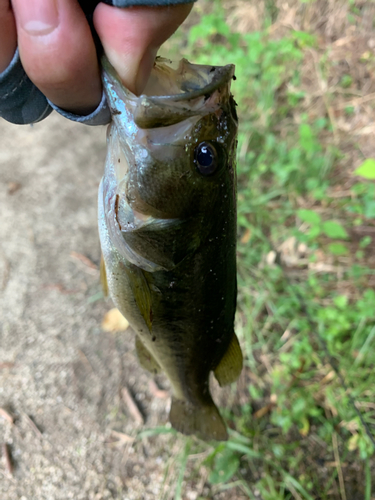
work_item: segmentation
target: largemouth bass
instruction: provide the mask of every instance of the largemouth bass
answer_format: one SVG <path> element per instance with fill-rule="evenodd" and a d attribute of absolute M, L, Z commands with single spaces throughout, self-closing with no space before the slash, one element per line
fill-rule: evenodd
<path fill-rule="evenodd" d="M 219 67 L 194 65 L 183 59 L 176 67 L 160 57 L 156 62 L 144 95 L 137 97 L 123 87 L 116 73 L 107 60 L 103 60 L 103 82 L 113 119 L 107 134 L 107 154 L 105 172 L 99 191 L 99 231 L 103 256 L 102 279 L 116 306 L 127 319 L 136 333 L 136 349 L 141 365 L 153 373 L 164 371 L 171 383 L 173 391 L 170 420 L 173 427 L 185 434 L 194 434 L 203 439 L 225 440 L 227 436 L 226 426 L 209 392 L 209 375 L 212 370 L 221 386 L 237 380 L 242 368 L 242 354 L 233 328 L 236 303 L 236 171 L 235 166 L 237 119 L 234 100 L 230 92 L 230 84 L 234 74 L 234 66 Z"/>

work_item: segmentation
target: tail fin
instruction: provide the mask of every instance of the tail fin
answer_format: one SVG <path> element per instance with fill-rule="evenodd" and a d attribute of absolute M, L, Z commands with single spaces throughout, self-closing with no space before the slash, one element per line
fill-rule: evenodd
<path fill-rule="evenodd" d="M 195 406 L 188 402 L 173 397 L 172 402 L 169 419 L 173 427 L 180 432 L 186 435 L 194 434 L 201 439 L 206 441 L 213 440 L 217 440 L 222 441 L 227 440 L 228 436 L 225 424 L 217 408 L 214 403 L 200 406 Z"/>

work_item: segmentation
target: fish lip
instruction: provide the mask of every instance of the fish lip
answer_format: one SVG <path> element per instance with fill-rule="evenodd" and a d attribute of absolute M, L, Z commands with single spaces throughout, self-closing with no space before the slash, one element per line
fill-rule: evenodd
<path fill-rule="evenodd" d="M 235 67 L 232 63 L 225 66 L 211 66 L 212 80 L 204 86 L 197 90 L 176 94 L 156 96 L 150 96 L 143 94 L 138 98 L 145 102 L 162 102 L 166 101 L 177 102 L 193 100 L 200 97 L 205 96 L 209 97 L 213 92 L 232 79 L 234 75 Z M 199 66 L 189 63 L 185 58 L 181 62 L 185 62 L 192 66 Z"/>
<path fill-rule="evenodd" d="M 174 94 L 160 95 L 151 95 L 143 94 L 137 96 L 123 86 L 123 89 L 129 98 L 146 103 L 149 101 L 152 102 L 161 102 L 166 101 L 177 102 L 186 101 L 211 94 L 221 86 L 233 79 L 236 65 L 230 64 L 223 66 L 201 65 L 193 64 L 183 58 L 180 62 L 180 65 L 184 64 L 192 67 L 207 68 L 207 73 L 212 75 L 211 80 L 205 85 L 196 90 Z M 101 60 L 104 76 L 109 75 L 109 84 L 121 83 L 121 79 L 117 72 L 108 60 L 106 56 L 102 56 Z M 171 64 L 173 62 L 168 60 Z"/>
<path fill-rule="evenodd" d="M 231 64 L 225 66 L 199 65 L 190 63 L 185 59 L 181 60 L 177 69 L 171 69 L 169 75 L 167 69 L 164 74 L 161 66 L 160 75 L 156 73 L 154 81 L 165 82 L 174 81 L 181 92 L 164 95 L 155 95 L 143 94 L 138 97 L 123 86 L 119 75 L 104 55 L 102 60 L 104 88 L 114 121 L 121 121 L 124 108 L 124 101 L 126 101 L 125 108 L 131 111 L 133 124 L 142 129 L 157 128 L 172 125 L 193 116 L 203 116 L 218 110 L 224 101 L 230 97 L 229 85 L 234 75 L 235 66 Z M 197 86 L 195 90 L 182 91 L 184 84 L 187 88 Z"/>

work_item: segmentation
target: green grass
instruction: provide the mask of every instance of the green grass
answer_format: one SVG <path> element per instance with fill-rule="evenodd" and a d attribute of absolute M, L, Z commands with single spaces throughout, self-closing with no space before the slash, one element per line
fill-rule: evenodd
<path fill-rule="evenodd" d="M 188 441 L 181 455 L 181 473 L 177 481 L 175 498 L 182 498 L 182 483 L 189 451 L 206 450 L 209 455 L 189 469 L 193 477 L 205 466 L 213 492 L 231 490 L 231 499 L 239 492 L 251 499 L 328 499 L 349 497 L 356 490 L 367 500 L 374 496 L 375 406 L 375 315 L 374 268 L 366 263 L 374 247 L 372 235 L 356 236 L 358 228 L 375 225 L 375 160 L 364 158 L 359 169 L 338 170 L 345 162 L 344 144 L 337 139 L 331 115 L 324 106 L 321 112 L 309 112 L 304 103 L 308 96 L 302 80 L 306 56 L 318 43 L 316 34 L 291 29 L 276 38 L 268 27 L 279 15 L 274 2 L 268 2 L 264 30 L 240 34 L 230 28 L 220 3 L 215 1 L 186 35 L 186 57 L 197 63 L 219 65 L 235 63 L 237 79 L 232 87 L 238 106 L 240 125 L 238 139 L 238 310 L 236 326 L 245 354 L 245 372 L 252 375 L 240 403 L 223 412 L 233 430 L 228 442 L 213 446 Z M 317 51 L 322 78 L 328 79 L 330 68 L 326 53 Z M 347 73 L 339 80 L 340 96 L 353 86 L 353 78 Z M 335 186 L 344 179 L 349 186 L 343 196 L 335 196 Z M 326 91 L 325 102 L 333 103 L 337 96 Z M 358 15 L 356 2 L 349 2 L 351 15 Z M 354 109 L 347 105 L 342 112 L 352 115 Z"/>

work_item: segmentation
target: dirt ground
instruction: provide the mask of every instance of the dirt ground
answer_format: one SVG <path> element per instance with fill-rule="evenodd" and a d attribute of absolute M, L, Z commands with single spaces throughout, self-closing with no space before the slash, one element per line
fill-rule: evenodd
<path fill-rule="evenodd" d="M 0 440 L 2 444 L 0 470 L 0 499 L 5 500 L 113 499 L 140 500 L 167 498 L 169 480 L 164 478 L 165 466 L 179 451 L 182 441 L 170 435 L 147 438 L 133 442 L 126 435 L 134 436 L 140 426 L 121 397 L 121 389 L 126 387 L 142 411 L 146 428 L 166 424 L 170 399 L 155 397 L 155 388 L 150 387 L 150 376 L 137 365 L 132 333 L 105 333 L 101 327 L 103 316 L 113 305 L 102 298 L 98 268 L 100 253 L 97 226 L 97 192 L 105 157 L 105 127 L 91 128 L 69 122 L 55 114 L 39 124 L 21 127 L 0 121 Z M 194 500 L 204 489 L 204 480 L 199 490 L 187 488 L 185 498 Z M 165 378 L 158 380 L 161 387 L 167 388 Z"/>

